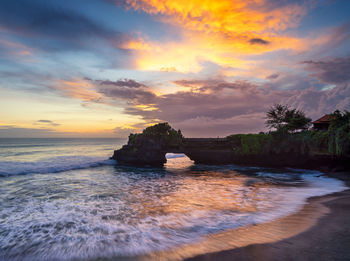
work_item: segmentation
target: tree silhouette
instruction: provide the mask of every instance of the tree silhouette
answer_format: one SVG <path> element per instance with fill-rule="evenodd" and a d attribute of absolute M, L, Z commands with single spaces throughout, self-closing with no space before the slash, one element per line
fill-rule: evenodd
<path fill-rule="evenodd" d="M 273 128 L 281 132 L 294 132 L 298 130 L 305 130 L 309 128 L 311 123 L 311 119 L 306 117 L 304 112 L 300 110 L 295 109 L 291 109 L 286 105 L 276 104 L 270 108 L 266 114 L 266 119 L 267 119 L 265 123 L 268 128 L 271 129 Z"/>

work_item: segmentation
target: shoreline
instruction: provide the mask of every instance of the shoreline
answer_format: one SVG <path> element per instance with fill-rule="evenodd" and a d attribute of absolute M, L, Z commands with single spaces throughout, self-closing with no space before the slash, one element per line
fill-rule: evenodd
<path fill-rule="evenodd" d="M 350 260 L 350 189 L 338 192 L 323 196 L 309 198 L 301 210 L 293 214 L 269 222 L 227 232 L 209 238 L 209 242 L 214 240 L 222 243 L 221 250 L 215 251 L 208 250 L 206 254 L 183 253 L 182 258 L 189 261 L 236 260 L 326 260 Z M 324 174 L 329 177 L 340 179 L 349 187 L 350 187 L 350 173 L 342 172 L 330 172 Z M 231 244 L 231 249 L 227 246 Z"/>
<path fill-rule="evenodd" d="M 266 222 L 224 231 L 209 235 L 202 240 L 196 243 L 178 246 L 168 250 L 152 252 L 148 254 L 131 257 L 118 257 L 117 260 L 138 260 L 142 261 L 159 260 L 214 261 L 218 260 L 229 261 L 233 260 L 252 261 L 260 260 L 264 261 L 311 260 L 322 260 L 326 261 L 333 260 L 350 260 L 350 172 L 325 172 L 323 175 L 343 181 L 348 189 L 322 196 L 316 196 L 308 198 L 305 204 L 297 212 Z"/>
<path fill-rule="evenodd" d="M 322 196 L 317 196 L 309 198 L 299 211 L 290 214 L 264 223 L 260 223 L 220 232 L 215 234 L 209 235 L 201 241 L 192 244 L 184 245 L 165 251 L 157 251 L 149 254 L 136 257 L 135 260 L 176 260 L 199 261 L 233 260 L 252 261 L 258 260 L 267 261 L 274 260 L 278 261 L 283 260 L 350 260 L 350 173 L 340 172 L 323 173 L 332 178 L 336 178 L 342 180 L 349 189 Z"/>
<path fill-rule="evenodd" d="M 299 211 L 290 214 L 267 222 L 255 224 L 248 226 L 232 229 L 209 235 L 202 240 L 192 244 L 183 245 L 164 251 L 158 251 L 148 254 L 135 257 L 131 260 L 140 260 L 144 261 L 153 260 L 176 260 L 199 261 L 233 260 L 252 261 L 258 260 L 267 261 L 274 260 L 278 261 L 283 260 L 322 260 L 326 261 L 331 260 L 350 260 L 350 173 L 340 172 L 331 172 L 322 174 L 332 178 L 336 178 L 344 182 L 348 189 L 322 196 L 316 196 L 308 198 L 306 202 Z M 123 258 L 120 260 L 129 260 L 128 258 Z"/>

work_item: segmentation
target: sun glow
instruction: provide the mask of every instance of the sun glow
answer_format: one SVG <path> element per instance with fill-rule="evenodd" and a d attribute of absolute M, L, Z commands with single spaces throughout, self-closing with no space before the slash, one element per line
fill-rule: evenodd
<path fill-rule="evenodd" d="M 222 1 L 218 2 L 208 1 L 172 1 L 152 0 L 136 1 L 130 0 L 128 5 L 137 10 L 141 10 L 152 15 L 160 15 L 159 19 L 165 23 L 182 28 L 180 41 L 155 42 L 143 39 L 135 39 L 125 44 L 124 48 L 137 51 L 136 65 L 139 70 L 158 71 L 174 71 L 186 73 L 190 72 L 197 73 L 203 69 L 202 62 L 210 61 L 220 66 L 235 68 L 247 69 L 249 66 L 246 55 L 258 55 L 277 50 L 293 50 L 299 52 L 307 48 L 307 44 L 300 38 L 281 34 L 285 29 L 297 26 L 301 18 L 306 12 L 306 6 L 295 4 L 291 4 L 281 8 L 274 8 L 267 10 L 264 6 L 266 1 Z"/>

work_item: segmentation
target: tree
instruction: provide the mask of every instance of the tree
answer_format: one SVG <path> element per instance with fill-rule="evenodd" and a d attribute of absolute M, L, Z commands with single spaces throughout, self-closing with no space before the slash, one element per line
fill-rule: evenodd
<path fill-rule="evenodd" d="M 304 130 L 308 129 L 311 123 L 311 119 L 306 117 L 304 112 L 300 110 L 295 109 L 291 109 L 286 105 L 276 104 L 270 108 L 266 115 L 267 119 L 265 123 L 268 128 L 270 129 L 274 128 L 278 131 L 290 132 L 294 132 L 297 130 Z"/>
<path fill-rule="evenodd" d="M 143 140 L 152 139 L 164 144 L 167 146 L 177 146 L 182 143 L 183 137 L 181 130 L 175 130 L 166 122 L 163 123 L 159 123 L 148 127 L 144 129 L 142 133 L 138 134 L 131 134 L 129 137 L 129 143 L 132 144 L 136 142 L 139 142 Z"/>

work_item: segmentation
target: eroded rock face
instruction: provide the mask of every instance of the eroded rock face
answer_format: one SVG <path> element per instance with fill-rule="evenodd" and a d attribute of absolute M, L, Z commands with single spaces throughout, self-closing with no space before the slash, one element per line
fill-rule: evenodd
<path fill-rule="evenodd" d="M 207 164 L 227 164 L 233 162 L 233 149 L 229 141 L 225 138 L 183 138 L 183 146 L 182 148 L 184 153 L 192 160 L 196 163 Z"/>
<path fill-rule="evenodd" d="M 124 165 L 145 166 L 162 166 L 166 161 L 165 155 L 166 153 L 161 142 L 156 140 L 150 139 L 146 139 L 136 144 L 132 144 L 124 145 L 120 150 L 115 150 L 112 159 L 114 159 L 119 163 Z"/>
<path fill-rule="evenodd" d="M 114 151 L 112 158 L 116 160 L 119 164 L 139 166 L 162 166 L 166 161 L 165 154 L 168 152 L 177 151 L 181 146 L 183 141 L 183 137 L 180 130 L 175 130 L 167 123 L 159 123 L 143 130 L 143 132 L 139 134 L 129 134 L 128 144 L 123 146 L 121 149 Z"/>

